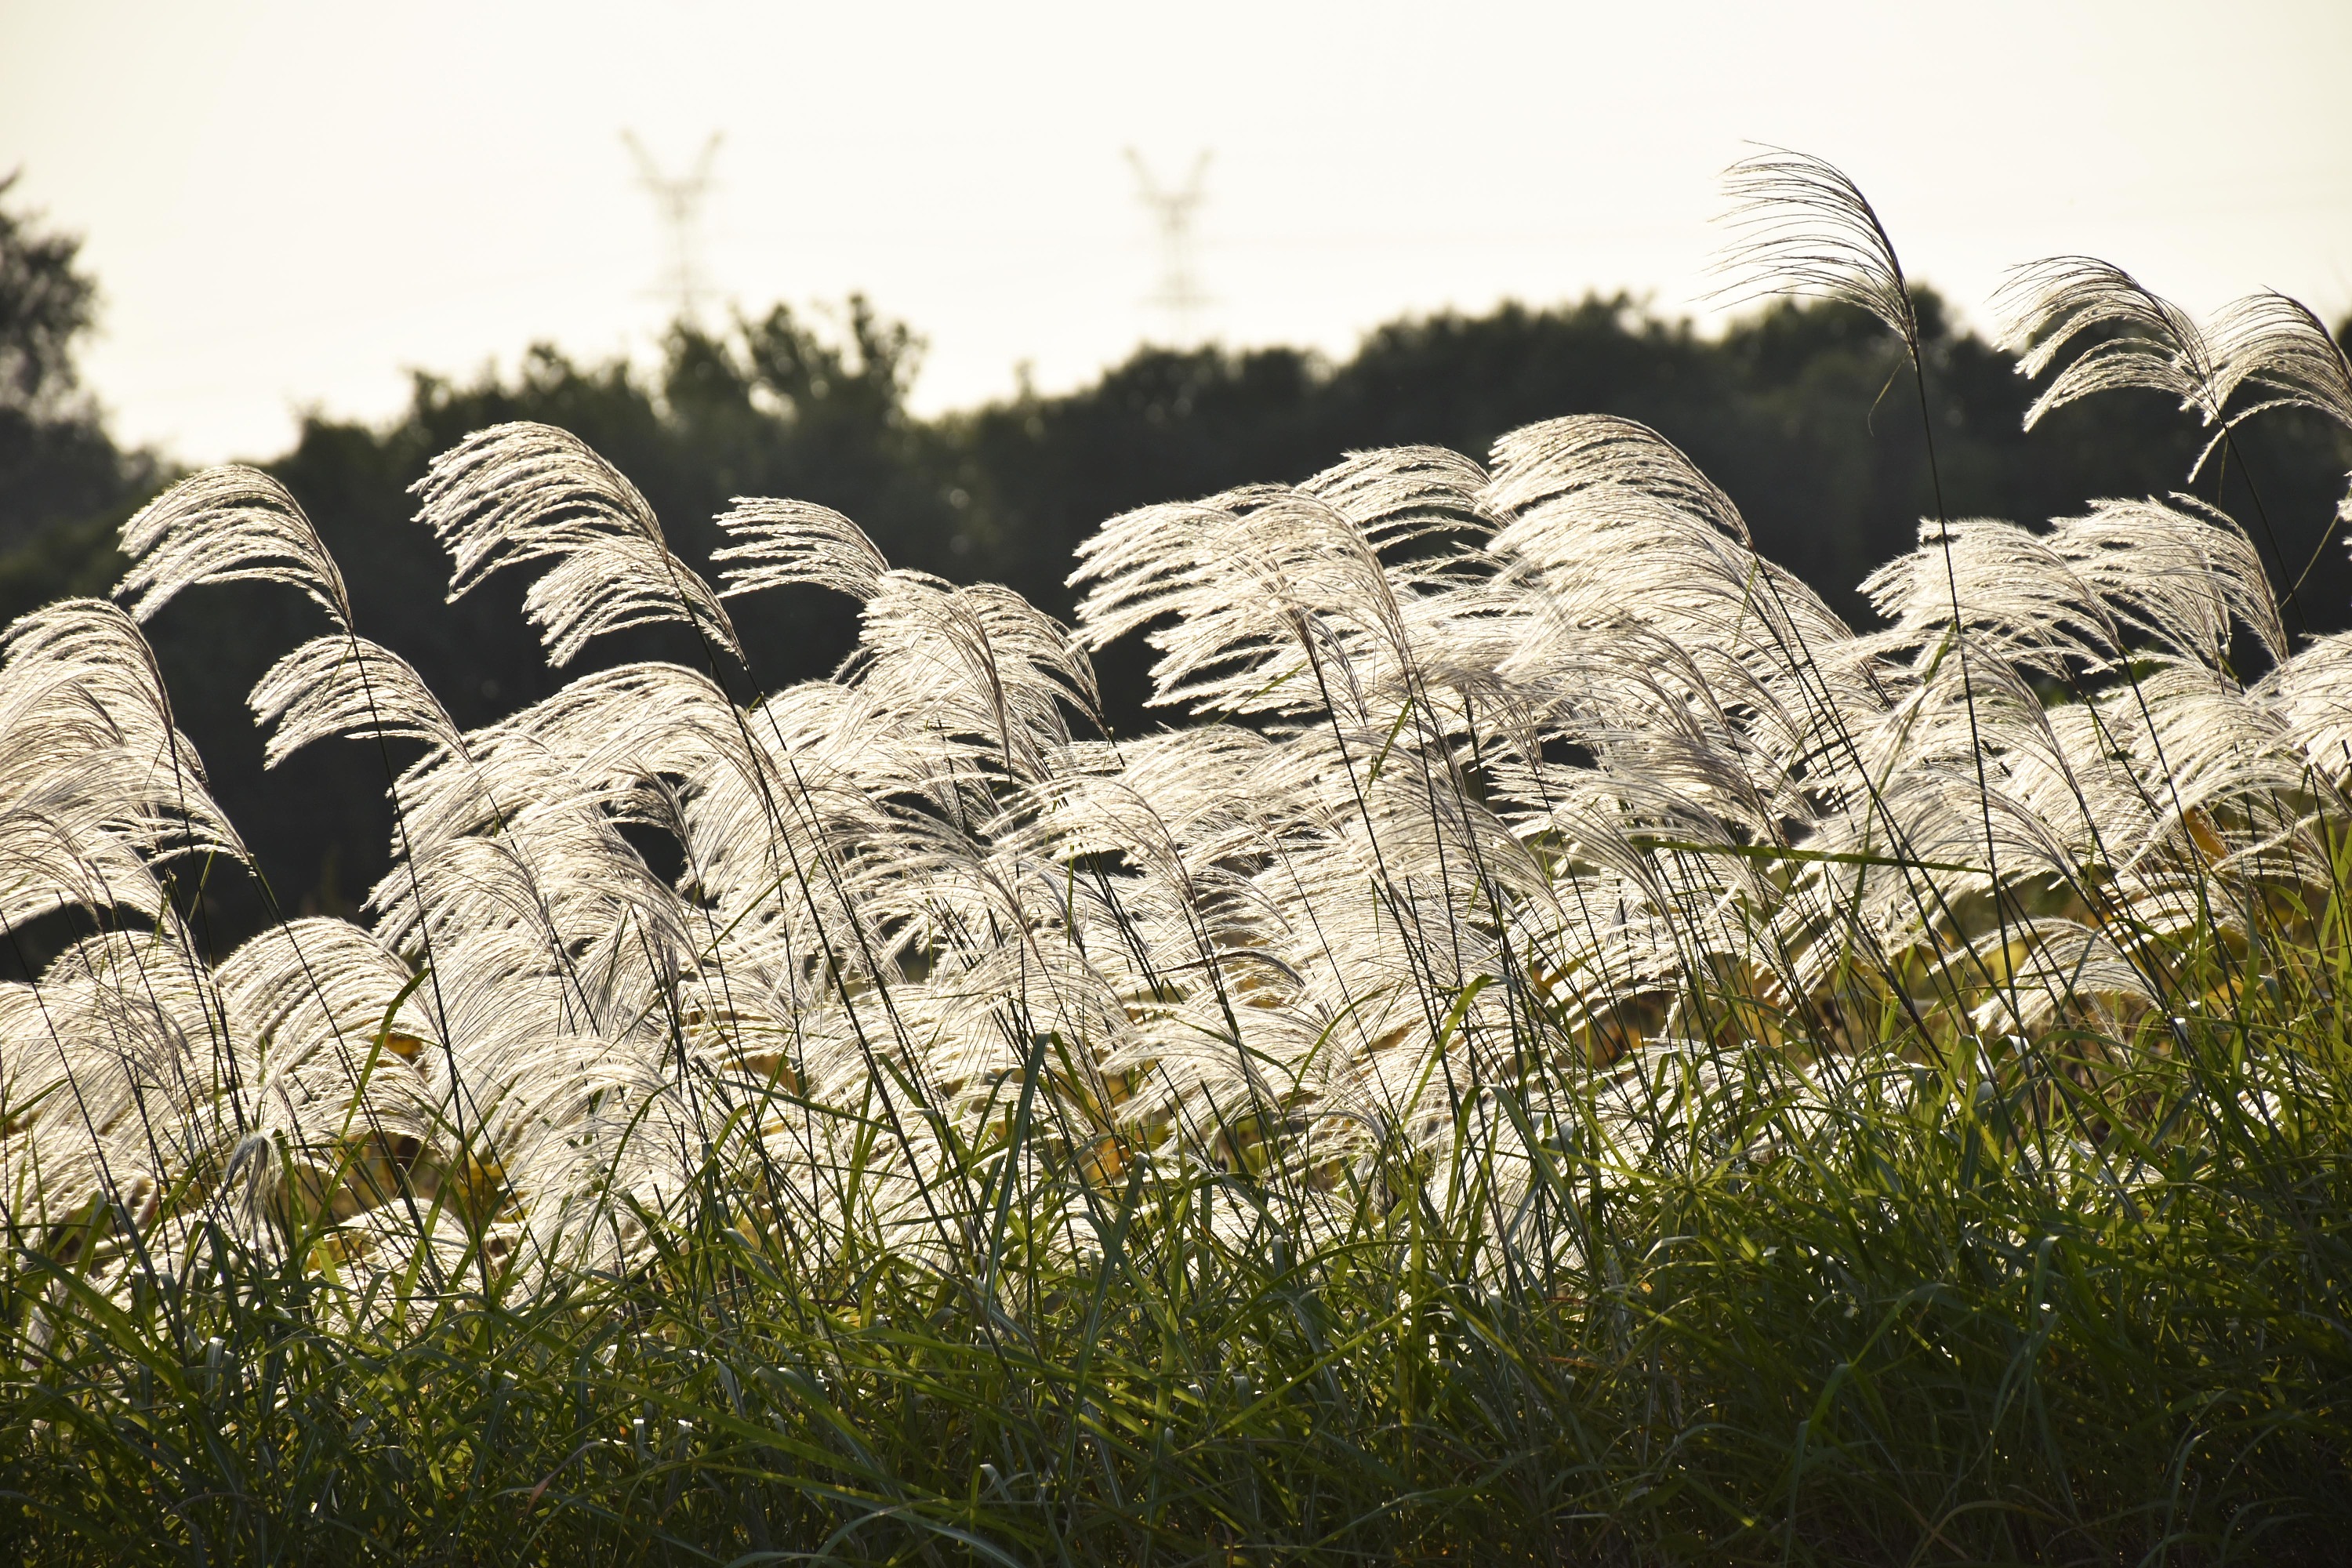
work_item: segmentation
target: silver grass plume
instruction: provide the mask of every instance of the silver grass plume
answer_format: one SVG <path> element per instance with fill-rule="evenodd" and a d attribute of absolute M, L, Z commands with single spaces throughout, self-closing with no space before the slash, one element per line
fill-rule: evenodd
<path fill-rule="evenodd" d="M 2352 430 L 2352 359 L 2307 305 L 2275 292 L 2265 291 L 2237 300 L 2219 313 L 2213 329 L 2236 375 L 2264 394 L 2263 401 L 2231 416 L 2232 427 L 2261 413 L 2283 406 L 2305 407 Z M 2352 489 L 2347 489 L 2331 527 L 2326 530 L 2289 591 L 2299 590 L 2338 526 L 2352 525 Z"/>
<path fill-rule="evenodd" d="M 64 600 L 18 617 L 0 640 L 0 809 L 27 808 L 49 817 L 73 839 L 112 838 L 149 861 L 215 850 L 246 859 L 245 847 L 207 792 L 205 774 L 194 750 L 174 726 L 169 696 L 152 648 L 127 613 L 100 600 Z"/>
<path fill-rule="evenodd" d="M 351 605 L 341 574 L 306 513 L 279 482 L 260 470 L 237 465 L 207 469 L 177 483 L 128 521 L 121 531 L 121 549 L 133 563 L 117 590 L 118 597 L 134 597 L 132 615 L 144 622 L 184 587 L 237 581 L 272 582 L 296 587 L 326 611 L 343 632 L 351 628 Z"/>
<path fill-rule="evenodd" d="M 1576 416 L 1522 427 L 1497 439 L 1492 458 L 1496 477 L 1484 499 L 1486 505 L 1515 514 L 1549 501 L 1576 499 L 1588 512 L 1606 495 L 1641 498 L 1704 521 L 1745 546 L 1750 541 L 1748 528 L 1735 503 L 1670 442 L 1640 423 L 1608 416 Z"/>
<path fill-rule="evenodd" d="M 2085 331 L 2103 330 L 2109 333 L 2080 353 L 2038 396 L 2024 416 L 2029 430 L 2048 412 L 2095 393 L 2137 387 L 2169 395 L 2213 432 L 2188 470 L 2191 481 L 2246 419 L 2281 406 L 2306 407 L 2352 427 L 2352 363 L 2305 305 L 2272 291 L 2249 296 L 2222 308 L 2209 328 L 2122 269 L 2094 258 L 2066 255 L 2016 268 L 1994 300 L 2003 319 L 1999 344 L 2020 354 L 2019 373 L 2037 376 Z M 2352 521 L 2352 495 L 2348 493 L 2310 558 L 2315 564 L 2336 522 Z M 2283 576 L 2291 567 L 2257 501 L 2257 512 Z M 2249 384 L 2265 396 L 2232 413 L 2231 401 Z M 2285 588 L 2289 605 L 2312 568 L 2308 563 Z"/>
<path fill-rule="evenodd" d="M 307 642 L 272 665 L 247 699 L 258 721 L 276 727 L 266 747 L 266 765 L 274 767 L 294 750 L 326 736 L 379 733 L 457 747 L 457 729 L 416 673 L 395 654 L 354 635 L 348 593 L 339 568 L 305 510 L 277 479 L 256 468 L 229 465 L 192 475 L 141 510 L 122 528 L 121 549 L 133 563 L 115 593 L 134 599 L 131 614 L 143 622 L 184 588 L 241 581 L 274 583 L 295 587 L 329 614 L 338 634 Z"/>
<path fill-rule="evenodd" d="M 2188 311 L 2155 293 L 2124 269 L 2086 256 L 2059 256 L 2016 268 L 1994 297 L 2001 324 L 1997 344 L 2019 355 L 2018 374 L 2037 378 L 2084 332 L 2105 328 L 2113 332 L 2080 353 L 2035 399 L 2023 418 L 2029 430 L 2050 412 L 2096 393 L 2130 388 L 2161 391 L 2209 426 L 2222 426 L 2191 469 L 2192 479 L 2226 431 L 2223 412 L 2240 372 Z"/>
<path fill-rule="evenodd" d="M 310 639 L 276 661 L 257 683 L 247 700 L 257 723 L 271 728 L 265 748 L 265 765 L 273 768 L 297 750 L 321 739 L 364 735 L 415 739 L 454 753 L 462 753 L 466 746 L 457 728 L 420 675 L 400 656 L 354 634 Z"/>
<path fill-rule="evenodd" d="M 114 836 L 30 806 L 17 805 L 0 811 L 0 927 L 16 927 L 37 917 L 67 909 L 94 910 L 125 910 L 155 920 L 166 906 L 163 889 L 150 868 L 131 845 Z"/>
<path fill-rule="evenodd" d="M 1867 310 L 1895 333 L 1916 363 L 1922 350 L 1919 324 L 1895 249 L 1872 205 L 1850 177 L 1822 159 L 1784 148 L 1769 147 L 1730 166 L 1724 180 L 1734 206 L 1724 220 L 1735 237 L 1717 258 L 1717 266 L 1729 276 L 1715 297 L 1734 304 L 1785 293 L 1834 300 Z"/>
<path fill-rule="evenodd" d="M 654 510 L 635 487 L 577 437 L 546 425 L 518 422 L 479 430 L 436 459 L 414 489 L 422 501 L 417 514 L 453 557 L 452 603 L 497 570 L 543 561 L 554 563 L 525 593 L 526 616 L 539 627 L 551 666 L 564 665 L 596 636 L 653 622 L 681 621 L 741 662 L 740 639 L 717 594 L 669 551 Z"/>
<path fill-rule="evenodd" d="M 1738 205 L 1730 220 L 1739 235 L 1722 262 L 1747 280 L 1747 299 L 1761 293 L 1782 292 L 1838 300 L 1872 312 L 1901 339 L 1913 374 L 1938 531 L 1948 538 L 1949 519 L 1941 483 L 1920 325 L 1898 257 L 1874 208 L 1851 179 L 1825 162 L 1783 149 L 1773 149 L 1733 166 L 1726 181 Z M 1998 942 L 2007 948 L 2009 907 L 1999 896 L 2000 833 L 1994 820 L 1994 786 L 1987 769 L 1976 691 L 1977 658 L 1969 647 L 1967 612 L 1946 550 L 1949 632 L 1961 655 L 1955 662 L 1978 797 L 1985 873 L 1993 889 Z M 1963 940 L 1969 957 L 1981 966 L 1973 940 Z M 1833 727 L 1840 744 L 1851 744 L 1843 723 Z M 1997 686 L 2010 672 L 1987 671 Z"/>
<path fill-rule="evenodd" d="M 824 587 L 863 603 L 875 596 L 890 567 L 887 558 L 856 524 L 833 510 L 794 500 L 736 498 L 716 521 L 734 542 L 712 553 L 715 562 L 743 562 L 722 572 L 722 597 L 734 597 L 777 586 L 804 584 Z"/>
<path fill-rule="evenodd" d="M 2217 313 L 2211 329 L 2234 384 L 2250 383 L 2269 395 L 2263 403 L 2233 416 L 2233 424 L 2276 406 L 2298 406 L 2318 413 L 2352 430 L 2352 360 L 2317 316 L 2304 303 L 2271 290 L 2235 300 Z"/>

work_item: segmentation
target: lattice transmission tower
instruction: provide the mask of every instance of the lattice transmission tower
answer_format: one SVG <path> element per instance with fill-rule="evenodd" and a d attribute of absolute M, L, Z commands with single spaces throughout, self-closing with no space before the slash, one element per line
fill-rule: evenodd
<path fill-rule="evenodd" d="M 1139 153 L 1130 146 L 1125 153 L 1138 178 L 1139 197 L 1154 216 L 1160 240 L 1162 265 L 1160 289 L 1144 302 L 1162 311 L 1176 346 L 1195 342 L 1199 316 L 1210 301 L 1201 284 L 1196 268 L 1192 226 L 1204 196 L 1203 178 L 1212 154 L 1205 149 L 1198 154 L 1181 187 L 1162 187 Z"/>
<path fill-rule="evenodd" d="M 670 264 L 658 292 L 672 300 L 678 320 L 699 325 L 710 289 L 702 265 L 700 221 L 701 206 L 712 188 L 714 162 L 723 136 L 713 132 L 688 173 L 673 175 L 665 174 L 637 137 L 625 130 L 621 135 L 638 167 L 640 185 L 651 195 L 670 239 Z"/>

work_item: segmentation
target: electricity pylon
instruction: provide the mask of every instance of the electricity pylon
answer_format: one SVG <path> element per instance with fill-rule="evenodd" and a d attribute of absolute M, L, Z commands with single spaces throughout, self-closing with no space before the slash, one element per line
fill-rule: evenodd
<path fill-rule="evenodd" d="M 621 135 L 639 168 L 639 183 L 652 197 L 670 238 L 671 262 L 661 291 L 672 297 L 678 320 L 698 324 L 709 289 L 701 266 L 699 221 L 701 206 L 712 185 L 712 171 L 722 133 L 713 132 L 688 174 L 666 175 L 636 136 L 625 129 Z"/>
<path fill-rule="evenodd" d="M 1177 346 L 1194 342 L 1199 312 L 1210 302 L 1200 283 L 1194 266 L 1192 223 L 1203 197 L 1203 176 L 1211 156 L 1207 149 L 1198 153 L 1185 184 L 1180 188 L 1162 188 L 1137 151 L 1130 146 L 1125 153 L 1138 178 L 1140 198 L 1154 215 L 1160 232 L 1163 266 L 1159 289 L 1144 302 L 1164 311 Z"/>

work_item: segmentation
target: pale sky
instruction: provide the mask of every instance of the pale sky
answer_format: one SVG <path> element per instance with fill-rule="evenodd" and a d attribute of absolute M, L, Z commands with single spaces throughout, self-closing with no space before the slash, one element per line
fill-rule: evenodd
<path fill-rule="evenodd" d="M 24 170 L 16 197 L 83 237 L 106 312 L 85 368 L 121 436 L 192 461 L 272 456 L 289 444 L 300 409 L 380 419 L 402 405 L 408 367 L 462 374 L 546 339 L 585 356 L 646 353 L 664 318 L 665 237 L 620 137 L 629 128 L 672 169 L 723 132 L 703 225 L 704 269 L 723 300 L 815 305 L 861 289 L 930 340 L 916 402 L 929 411 L 1008 394 L 1024 361 L 1043 389 L 1071 387 L 1161 329 L 1157 239 L 1121 152 L 1133 145 L 1171 181 L 1212 150 L 1196 229 L 1205 330 L 1228 343 L 1297 342 L 1344 355 L 1366 329 L 1399 314 L 1631 289 L 1669 313 L 1703 312 L 1721 171 L 1750 140 L 1787 144 L 1840 163 L 1874 200 L 1913 275 L 1944 289 L 1977 321 L 2003 266 L 2064 250 L 2102 255 L 2199 310 L 2261 286 L 2297 294 L 2333 321 L 2352 307 L 2352 12 L 2346 2 L 1675 5 L 1159 5 L 327 4 L 0 0 L 0 170 Z"/>

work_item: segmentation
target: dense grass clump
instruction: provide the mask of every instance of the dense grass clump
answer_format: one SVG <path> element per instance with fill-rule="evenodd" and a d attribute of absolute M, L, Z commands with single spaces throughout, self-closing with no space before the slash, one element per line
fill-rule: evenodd
<path fill-rule="evenodd" d="M 1581 416 L 1512 433 L 1484 464 L 1433 447 L 1357 454 L 1317 478 L 1115 517 L 1080 551 L 1075 631 L 1005 591 L 895 570 L 849 519 L 793 501 L 738 500 L 717 587 L 677 555 L 630 481 L 562 430 L 497 426 L 444 455 L 418 489 L 459 592 L 515 566 L 552 663 L 647 620 L 691 627 L 707 662 L 601 670 L 487 728 L 462 730 L 408 665 L 358 632 L 342 577 L 294 496 L 251 469 L 197 475 L 127 525 L 125 601 L 63 601 L 15 624 L 0 668 L 0 921 L 40 979 L 1 991 L 0 1542 L 48 1561 L 2327 1561 L 2351 1515 L 2352 1059 L 2341 1002 L 2352 979 L 2352 639 L 2297 640 L 2255 542 L 2189 495 L 2105 502 L 2040 529 L 1938 516 L 1864 587 L 1883 624 L 1862 633 L 1753 549 L 1735 502 L 1647 428 Z M 178 729 L 139 622 L 181 591 L 246 579 L 306 594 L 329 622 L 253 691 L 272 758 L 339 736 L 375 748 L 398 811 L 393 865 L 361 921 L 293 919 L 215 956 L 186 894 L 249 860 Z M 2016 340 L 2037 373 L 2090 335 L 2035 410 L 2120 384 L 2172 391 L 2216 433 L 2283 401 L 2352 423 L 2352 368 L 2301 308 L 2263 296 L 2200 325 L 2110 268 L 2068 260 L 2021 275 Z M 1738 172 L 1760 278 L 1870 310 L 1920 359 L 1911 294 L 1870 208 L 1833 170 L 1774 153 Z M 861 640 L 835 678 L 750 699 L 730 600 L 812 584 L 860 605 Z M 1104 736 L 1090 654 L 1140 636 L 1175 728 Z"/>
<path fill-rule="evenodd" d="M 10 1534 L 33 1556 L 564 1561 L 814 1552 L 876 1560 L 1393 1559 L 1476 1551 L 1506 1560 L 2328 1560 L 2347 1503 L 2343 1128 L 2334 1119 L 2249 1115 L 2234 1030 L 2211 1032 L 2130 1086 L 2176 1141 L 2160 1172 L 2053 1173 L 2032 1155 L 2040 1062 L 1919 1069 L 1897 1110 L 1860 1080 L 1801 1120 L 1783 1097 L 1719 1104 L 1709 1142 L 1790 1138 L 1777 1159 L 1696 1158 L 1677 1129 L 1643 1168 L 1574 1169 L 1561 1204 L 1589 1252 L 1494 1281 L 1467 1257 L 1475 1225 L 1359 1194 L 1361 1226 L 1317 1245 L 1285 1226 L 1265 1185 L 1232 1174 L 1097 1182 L 1066 1165 L 1021 1179 L 960 1270 L 920 1268 L 870 1240 L 812 1249 L 711 1185 L 633 1272 L 544 1291 L 361 1282 L 335 1267 L 323 1226 L 304 1268 L 216 1236 L 180 1276 L 112 1302 L 77 1288 L 71 1265 L 21 1262 L 10 1278 L 10 1325 L 59 1324 L 12 1378 Z M 971 1152 L 974 1194 L 986 1205 L 1018 1151 L 1010 1133 Z M 1085 1228 L 1081 1252 L 1042 1241 L 1040 1219 Z"/>

